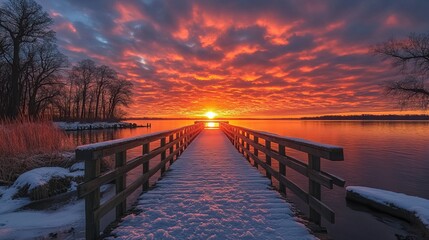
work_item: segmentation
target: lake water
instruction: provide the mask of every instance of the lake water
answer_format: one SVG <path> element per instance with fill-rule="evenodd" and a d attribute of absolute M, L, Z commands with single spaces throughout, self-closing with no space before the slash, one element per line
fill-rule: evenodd
<path fill-rule="evenodd" d="M 257 130 L 275 133 L 283 136 L 296 137 L 343 147 L 345 161 L 339 162 L 322 161 L 322 169 L 345 179 L 347 186 L 359 185 L 384 189 L 421 197 L 429 199 L 429 122 L 409 121 L 317 121 L 281 120 L 234 120 L 229 123 Z M 323 202 L 332 208 L 336 214 L 336 224 L 323 223 L 327 228 L 330 235 L 335 239 L 396 239 L 400 236 L 415 235 L 418 240 L 418 235 L 413 228 L 406 223 L 383 214 L 371 211 L 361 206 L 345 202 L 345 188 L 334 187 L 334 190 L 323 190 L 322 195 Z M 190 120 L 151 120 L 149 121 L 132 121 L 141 124 L 151 123 L 153 128 L 147 128 L 108 130 L 69 132 L 70 137 L 78 144 L 82 144 L 127 137 L 176 128 L 194 123 Z M 298 208 L 306 213 L 306 208 L 297 198 L 290 194 L 290 200 L 295 203 Z M 130 151 L 129 157 L 139 154 L 140 150 Z M 297 177 L 297 182 L 306 185 L 306 180 Z M 299 159 L 306 160 L 303 156 Z"/>

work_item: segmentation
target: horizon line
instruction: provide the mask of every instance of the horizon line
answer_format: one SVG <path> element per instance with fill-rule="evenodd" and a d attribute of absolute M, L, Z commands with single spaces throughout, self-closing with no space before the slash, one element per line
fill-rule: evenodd
<path fill-rule="evenodd" d="M 421 120 L 429 120 L 429 114 L 352 114 L 350 115 L 324 115 L 308 117 L 221 117 L 213 119 L 208 119 L 211 120 L 330 120 L 332 117 L 332 120 L 344 118 L 369 118 L 382 118 L 425 118 Z M 146 120 L 144 119 L 151 120 L 202 120 L 200 119 L 208 120 L 206 117 L 131 117 L 127 118 L 123 118 L 123 120 Z"/>

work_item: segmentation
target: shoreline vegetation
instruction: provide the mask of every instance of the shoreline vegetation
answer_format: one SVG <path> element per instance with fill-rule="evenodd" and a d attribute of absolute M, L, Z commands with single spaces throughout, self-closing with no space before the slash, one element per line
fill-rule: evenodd
<path fill-rule="evenodd" d="M 56 122 L 55 120 L 54 124 L 60 129 L 66 131 L 71 131 L 92 130 L 112 129 L 137 128 L 142 127 L 151 128 L 151 123 L 141 124 L 139 125 L 135 123 L 124 122 L 120 121 L 108 122 L 104 121 L 96 122 L 78 122 L 80 121 L 72 122 Z"/>
<path fill-rule="evenodd" d="M 0 120 L 0 151 L 0 185 L 7 185 L 11 184 L 17 179 L 20 174 L 33 169 L 41 167 L 70 167 L 74 162 L 74 152 L 75 146 L 64 131 L 92 130 L 105 129 L 122 129 L 124 128 L 151 127 L 151 123 L 147 123 L 143 125 L 139 125 L 135 123 L 117 121 L 107 122 L 54 122 L 50 120 L 32 120 L 28 118 L 24 118 L 17 120 Z"/>
<path fill-rule="evenodd" d="M 10 184 L 17 179 L 19 175 L 29 170 L 40 167 L 47 167 L 56 166 L 67 167 L 73 164 L 74 158 L 74 154 L 71 153 L 75 147 L 64 131 L 58 128 L 50 121 L 45 120 L 35 121 L 26 119 L 11 121 L 0 121 L 0 148 L 0 184 Z"/>

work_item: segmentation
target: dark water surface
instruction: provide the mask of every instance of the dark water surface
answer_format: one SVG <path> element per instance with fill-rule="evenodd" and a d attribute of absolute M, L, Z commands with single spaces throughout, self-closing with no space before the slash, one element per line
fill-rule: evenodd
<path fill-rule="evenodd" d="M 409 121 L 309 121 L 287 120 L 232 120 L 232 124 L 263 131 L 270 132 L 285 136 L 302 138 L 318 142 L 342 146 L 344 150 L 345 161 L 339 162 L 322 161 L 322 169 L 345 179 L 347 186 L 358 185 L 379 188 L 417 196 L 429 199 L 429 122 Z M 397 236 L 415 235 L 419 238 L 415 230 L 406 223 L 383 214 L 370 211 L 358 205 L 345 202 L 345 189 L 336 187 L 332 190 L 323 190 L 322 200 L 336 212 L 336 224 L 324 223 L 330 235 L 335 239 L 398 239 Z M 69 136 L 78 144 L 83 144 L 133 136 L 180 127 L 194 123 L 190 120 L 149 120 L 153 128 L 147 128 L 69 132 Z M 306 208 L 295 197 L 290 194 L 291 200 L 306 213 Z M 128 152 L 129 158 L 141 153 L 141 149 L 137 148 Z M 305 190 L 306 180 L 297 176 L 296 180 Z M 149 121 L 133 121 L 139 124 L 145 124 Z M 305 156 L 296 155 L 302 160 L 306 160 Z M 130 176 L 141 173 L 137 171 Z"/>

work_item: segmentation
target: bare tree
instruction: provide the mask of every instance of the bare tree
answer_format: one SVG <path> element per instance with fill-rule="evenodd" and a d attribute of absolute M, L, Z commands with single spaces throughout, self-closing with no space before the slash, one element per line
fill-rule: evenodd
<path fill-rule="evenodd" d="M 398 99 L 402 107 L 414 107 L 422 109 L 427 109 L 429 106 L 429 89 L 427 83 L 429 75 L 429 34 L 410 34 L 407 39 L 397 40 L 390 40 L 375 46 L 374 51 L 376 54 L 381 55 L 385 58 L 392 61 L 394 68 L 398 68 L 404 76 L 404 78 L 400 80 L 391 82 L 387 84 L 386 89 L 388 94 Z"/>
<path fill-rule="evenodd" d="M 28 100 L 23 102 L 27 104 L 28 116 L 34 118 L 38 117 L 42 109 L 52 103 L 54 98 L 59 96 L 59 85 L 61 85 L 60 76 L 61 72 L 67 67 L 67 57 L 58 51 L 56 45 L 49 43 L 41 43 L 43 44 L 32 45 L 28 50 L 31 57 L 26 67 L 25 82 L 25 99 Z"/>
<path fill-rule="evenodd" d="M 84 119 L 88 117 L 86 115 L 87 111 L 87 107 L 86 103 L 88 99 L 90 91 L 91 84 L 92 84 L 95 78 L 97 69 L 95 62 L 89 59 L 86 59 L 81 61 L 75 66 L 71 70 L 69 78 L 76 83 L 77 88 L 79 89 L 77 99 L 81 102 L 80 107 L 81 107 L 80 112 L 80 116 L 77 117 Z"/>
<path fill-rule="evenodd" d="M 95 114 L 95 118 L 100 118 L 99 114 L 100 112 L 100 106 L 101 106 L 103 102 L 104 92 L 106 91 L 106 87 L 113 81 L 118 78 L 117 77 L 117 72 L 109 67 L 104 65 L 97 67 L 97 74 L 95 92 L 96 99 Z"/>
<path fill-rule="evenodd" d="M 0 10 L 0 29 L 3 40 L 7 45 L 11 46 L 9 50 L 11 51 L 10 57 L 9 61 L 11 65 L 11 75 L 9 79 L 10 90 L 8 96 L 9 100 L 6 116 L 7 117 L 13 118 L 18 117 L 21 97 L 21 90 L 19 85 L 19 81 L 21 78 L 21 52 L 23 45 L 37 42 L 39 40 L 53 38 L 54 33 L 50 28 L 52 21 L 47 12 L 43 11 L 41 6 L 33 0 L 8 0 L 1 5 Z"/>
<path fill-rule="evenodd" d="M 5 63 L 6 62 L 0 60 L 0 119 L 2 118 L 7 109 L 8 105 L 8 100 L 9 102 L 8 95 L 9 89 L 8 80 L 10 76 L 10 69 L 9 65 Z"/>
<path fill-rule="evenodd" d="M 53 117 L 59 117 L 66 120 L 87 120 L 114 119 L 120 117 L 123 113 L 122 107 L 126 107 L 131 103 L 132 89 L 132 83 L 118 77 L 118 73 L 110 67 L 105 65 L 99 66 L 92 60 L 88 59 L 78 62 L 68 73 L 68 77 L 62 79 L 62 89 L 60 98 L 56 98 L 53 104 L 55 112 L 60 114 Z"/>
<path fill-rule="evenodd" d="M 108 87 L 109 92 L 110 96 L 109 100 L 108 117 L 111 118 L 115 118 L 115 114 L 116 114 L 120 105 L 127 107 L 132 101 L 131 97 L 132 93 L 132 88 L 133 84 L 131 82 L 124 79 L 118 79 L 115 81 L 111 82 Z"/>

